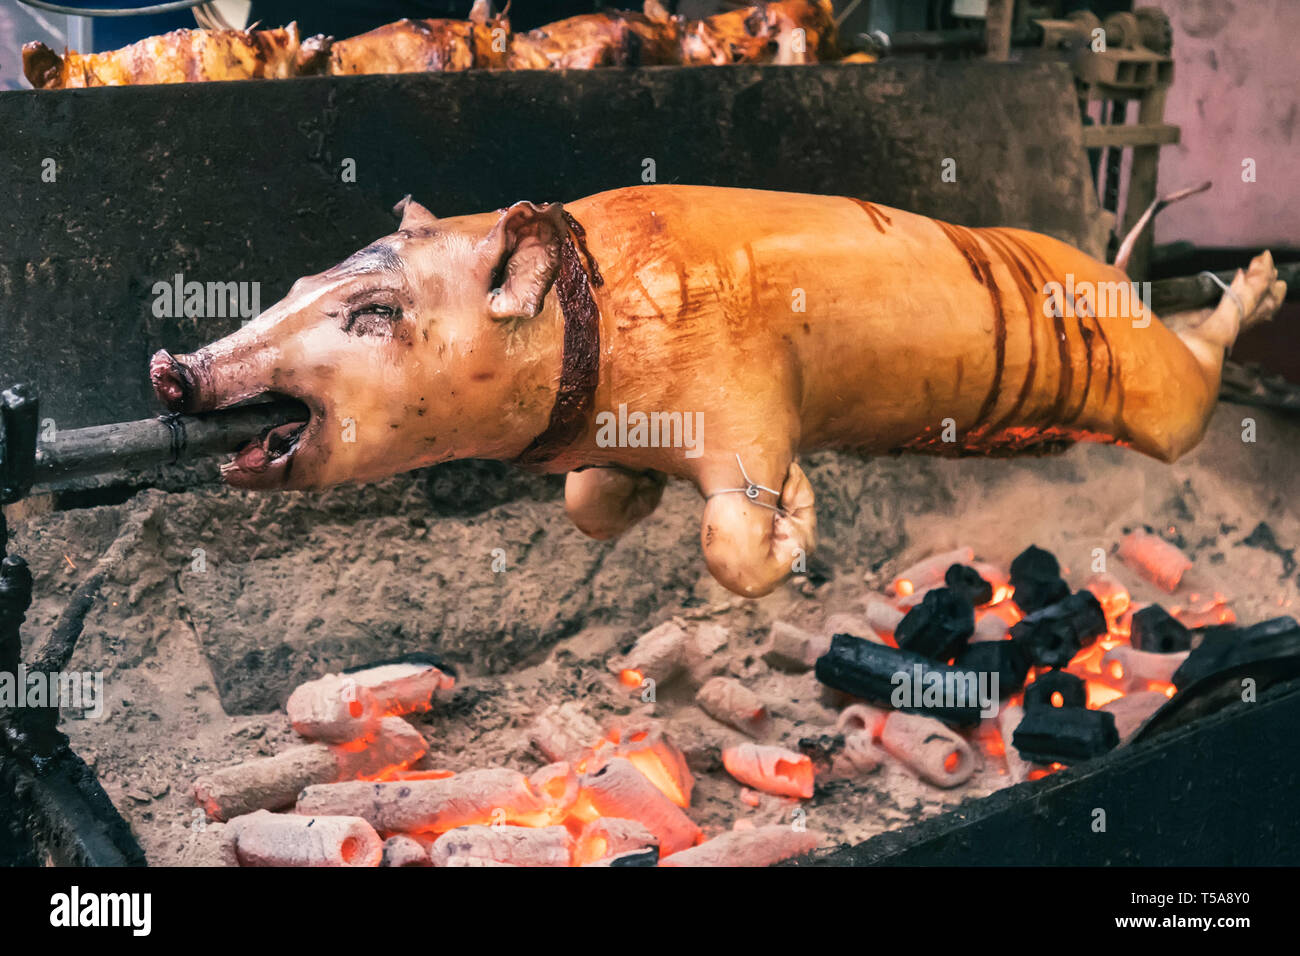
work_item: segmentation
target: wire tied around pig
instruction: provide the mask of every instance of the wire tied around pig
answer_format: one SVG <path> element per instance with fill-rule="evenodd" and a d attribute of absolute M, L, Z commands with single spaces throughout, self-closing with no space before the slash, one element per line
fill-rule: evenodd
<path fill-rule="evenodd" d="M 746 484 L 744 488 L 729 488 L 716 490 L 706 496 L 706 500 L 720 495 L 738 493 L 743 494 L 751 503 L 777 512 L 781 514 L 787 514 L 786 510 L 780 505 L 780 492 L 776 490 L 760 484 L 752 480 L 746 471 L 740 456 L 736 454 L 736 461 Z M 759 492 L 766 492 L 778 500 L 776 505 L 771 504 L 758 500 Z"/>

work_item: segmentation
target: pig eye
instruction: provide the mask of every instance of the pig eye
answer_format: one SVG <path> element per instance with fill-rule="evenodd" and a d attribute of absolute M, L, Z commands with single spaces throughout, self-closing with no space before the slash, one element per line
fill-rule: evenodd
<path fill-rule="evenodd" d="M 401 309 L 388 305 L 372 303 L 349 310 L 344 325 L 344 331 L 350 334 L 361 335 L 391 335 L 392 326 L 401 316 Z"/>

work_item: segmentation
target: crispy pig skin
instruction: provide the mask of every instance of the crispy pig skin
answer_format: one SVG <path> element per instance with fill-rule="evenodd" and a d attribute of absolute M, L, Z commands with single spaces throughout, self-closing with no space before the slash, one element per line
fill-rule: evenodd
<path fill-rule="evenodd" d="M 296 23 L 290 23 L 287 27 L 267 30 L 215 31 L 181 29 L 142 40 L 120 49 L 93 54 L 82 54 L 70 51 L 60 56 L 43 43 L 31 42 L 23 46 L 24 73 L 35 88 L 54 89 L 286 77 L 303 72 L 297 59 L 303 46 Z M 311 38 L 313 43 L 320 43 L 322 38 Z"/>
<path fill-rule="evenodd" d="M 484 23 L 443 19 L 403 19 L 349 39 L 334 42 L 330 56 L 329 71 L 333 75 L 429 72 L 456 72 L 474 69 L 498 69 L 506 66 L 509 26 L 504 18 L 499 17 Z"/>
<path fill-rule="evenodd" d="M 514 36 L 511 43 L 509 65 L 511 69 L 583 69 L 608 66 L 666 65 L 681 63 L 680 22 L 674 19 L 657 22 L 642 14 L 628 13 L 607 13 L 574 17 Z"/>
<path fill-rule="evenodd" d="M 837 57 L 835 29 L 829 0 L 783 0 L 761 3 L 695 21 L 671 15 L 655 0 L 647 0 L 644 12 L 609 12 L 572 17 L 525 33 L 512 34 L 507 16 L 491 16 L 477 7 L 469 20 L 404 19 L 346 40 L 317 36 L 302 39 L 294 22 L 282 29 L 230 31 L 179 30 L 146 39 L 118 50 L 94 54 L 67 52 L 61 56 L 42 43 L 30 42 L 23 47 L 24 72 L 34 88 L 53 89 L 290 77 L 325 73 L 336 75 L 453 72 L 477 69 L 581 69 L 611 66 L 672 65 L 716 65 L 742 63 L 808 64 Z"/>
<path fill-rule="evenodd" d="M 836 58 L 837 52 L 835 27 L 830 0 L 783 0 L 729 11 L 686 24 L 681 41 L 682 62 L 688 65 L 721 65 L 741 63 L 813 63 Z M 802 40 L 797 42 L 795 29 L 804 30 Z"/>

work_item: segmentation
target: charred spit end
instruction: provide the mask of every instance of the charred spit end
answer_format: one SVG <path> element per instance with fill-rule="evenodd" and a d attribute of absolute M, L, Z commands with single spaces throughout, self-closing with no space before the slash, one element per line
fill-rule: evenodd
<path fill-rule="evenodd" d="M 150 364 L 150 379 L 157 396 L 169 411 L 178 412 L 190 411 L 195 395 L 194 379 L 189 369 L 168 352 L 160 349 L 152 358 Z"/>
<path fill-rule="evenodd" d="M 23 72 L 34 88 L 40 89 L 49 86 L 57 86 L 62 70 L 63 63 L 62 58 L 46 45 L 38 41 L 25 43 L 22 49 L 23 59 Z"/>
<path fill-rule="evenodd" d="M 1064 599 L 1069 593 L 1068 585 L 1061 579 L 1059 563 L 1050 552 L 1031 545 L 1013 560 L 1010 566 L 1010 582 L 1014 590 L 1013 601 L 1026 613 L 1037 611 Z"/>

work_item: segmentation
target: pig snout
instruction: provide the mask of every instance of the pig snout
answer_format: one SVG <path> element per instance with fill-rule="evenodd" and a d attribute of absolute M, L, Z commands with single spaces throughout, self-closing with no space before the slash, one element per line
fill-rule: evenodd
<path fill-rule="evenodd" d="M 194 379 L 188 368 L 166 350 L 159 350 L 151 359 L 149 373 L 153 389 L 160 402 L 171 412 L 184 412 L 194 410 L 190 407 L 195 394 Z"/>
<path fill-rule="evenodd" d="M 270 389 L 272 371 L 266 349 L 255 343 L 235 343 L 224 340 L 190 354 L 174 355 L 164 350 L 158 352 L 151 358 L 149 374 L 156 396 L 167 409 L 174 412 L 193 413 L 216 410 L 259 395 Z"/>

